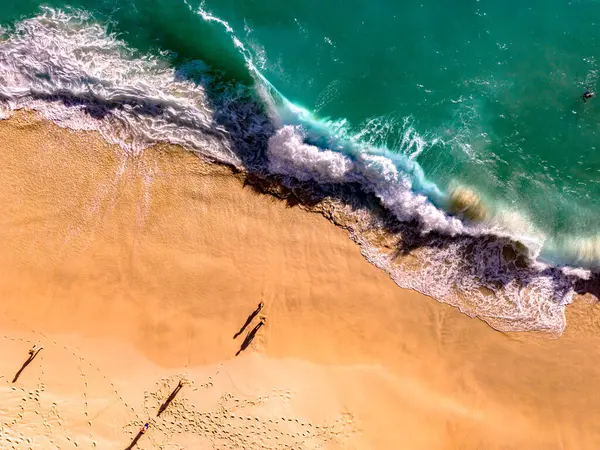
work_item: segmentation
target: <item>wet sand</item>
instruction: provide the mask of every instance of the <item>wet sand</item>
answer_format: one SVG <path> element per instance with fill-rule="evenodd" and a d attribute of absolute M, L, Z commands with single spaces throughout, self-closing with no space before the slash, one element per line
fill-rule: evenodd
<path fill-rule="evenodd" d="M 317 215 L 245 187 L 242 176 L 175 148 L 155 148 L 131 156 L 92 133 L 70 132 L 26 114 L 0 122 L 0 205 L 0 243 L 0 448 L 127 448 L 145 422 L 150 420 L 149 431 L 139 438 L 136 448 L 353 449 L 494 449 L 600 449 L 599 415 L 600 395 L 594 387 L 600 373 L 600 314 L 594 298 L 580 298 L 567 309 L 567 332 L 557 340 L 531 334 L 503 334 L 423 295 L 397 287 L 386 274 L 367 263 L 346 232 Z M 35 342 L 44 347 L 13 384 L 12 380 Z M 266 320 L 246 349 L 234 357 L 248 334 L 263 316 Z M 232 339 L 260 301 L 265 305 L 241 335 Z M 157 411 L 181 379 L 185 384 L 158 418 Z"/>

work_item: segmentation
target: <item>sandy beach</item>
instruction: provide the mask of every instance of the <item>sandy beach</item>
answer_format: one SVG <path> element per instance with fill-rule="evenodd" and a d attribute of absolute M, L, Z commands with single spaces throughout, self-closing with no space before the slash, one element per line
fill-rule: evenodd
<path fill-rule="evenodd" d="M 505 334 L 419 293 L 398 288 L 387 275 L 367 262 L 346 232 L 319 215 L 259 193 L 226 167 L 211 165 L 176 147 L 153 148 L 132 156 L 93 133 L 69 131 L 24 113 L 0 122 L 0 205 L 0 354 L 0 448 L 46 449 L 89 448 L 107 449 L 128 448 L 146 421 L 149 430 L 137 439 L 136 449 L 600 449 L 600 433 L 596 426 L 600 413 L 600 395 L 594 386 L 600 374 L 600 311 L 595 297 L 579 297 L 567 309 L 567 331 L 559 338 L 529 334 Z M 34 343 L 43 347 L 13 382 Z M 180 391 L 158 416 L 161 407 L 181 381 Z M 262 319 L 253 339 L 244 350 L 241 344 Z M 263 305 L 244 330 L 239 330 L 261 301 Z"/>

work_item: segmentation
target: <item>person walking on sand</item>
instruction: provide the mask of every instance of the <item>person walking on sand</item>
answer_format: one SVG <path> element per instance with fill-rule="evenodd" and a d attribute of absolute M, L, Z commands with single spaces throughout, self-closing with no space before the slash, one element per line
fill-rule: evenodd
<path fill-rule="evenodd" d="M 28 353 L 29 355 L 27 359 L 23 364 L 19 370 L 15 375 L 12 381 L 14 383 L 16 382 L 23 371 L 35 358 L 40 351 L 41 351 L 43 347 L 39 346 L 36 343 L 29 351 Z"/>
<path fill-rule="evenodd" d="M 146 433 L 149 427 L 149 422 L 146 422 L 138 432 L 136 436 L 135 436 L 130 444 L 125 450 L 132 450 L 137 444 L 137 443 L 142 436 Z"/>
<path fill-rule="evenodd" d="M 252 321 L 260 312 L 264 306 L 264 302 L 260 301 L 256 309 L 247 317 L 246 321 L 242 327 L 240 329 L 233 337 L 233 339 L 235 339 L 244 332 L 244 331 L 247 327 Z"/>

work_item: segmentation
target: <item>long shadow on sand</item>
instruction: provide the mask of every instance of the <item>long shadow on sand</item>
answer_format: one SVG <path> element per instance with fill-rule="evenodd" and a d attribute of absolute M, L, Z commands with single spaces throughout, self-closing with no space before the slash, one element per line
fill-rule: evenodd
<path fill-rule="evenodd" d="M 31 363 L 42 349 L 41 348 L 31 352 L 28 358 L 23 364 L 16 374 L 15 375 L 11 383 L 15 383 L 18 379 L 22 373 L 25 368 Z"/>
<path fill-rule="evenodd" d="M 241 345 L 240 349 L 237 352 L 235 356 L 238 356 L 242 351 L 246 350 L 249 345 L 251 344 L 260 328 L 265 324 L 265 319 L 261 317 L 261 321 L 249 332 Z"/>
<path fill-rule="evenodd" d="M 265 304 L 262 302 L 260 302 L 255 310 L 250 314 L 246 320 L 246 321 L 240 329 L 233 337 L 234 340 L 240 335 L 244 332 L 247 327 L 252 321 L 260 312 Z"/>
<path fill-rule="evenodd" d="M 183 382 L 182 384 L 181 380 L 165 401 L 160 407 L 157 413 L 157 417 L 159 417 L 167 408 L 182 388 L 183 386 Z"/>
<path fill-rule="evenodd" d="M 130 444 L 125 450 L 132 450 L 137 444 L 139 440 L 143 435 L 144 433 L 143 431 L 139 431 Z"/>

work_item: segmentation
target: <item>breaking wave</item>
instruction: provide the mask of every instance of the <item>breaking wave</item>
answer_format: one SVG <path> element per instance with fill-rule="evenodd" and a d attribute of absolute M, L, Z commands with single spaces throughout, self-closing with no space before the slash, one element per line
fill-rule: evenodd
<path fill-rule="evenodd" d="M 4 117 L 21 108 L 33 109 L 62 126 L 78 130 L 96 130 L 110 142 L 120 145 L 126 152 L 137 153 L 157 143 L 177 144 L 203 157 L 249 172 L 268 184 L 275 180 L 289 189 L 310 191 L 322 201 L 311 204 L 336 222 L 347 227 L 369 261 L 386 270 L 398 285 L 414 289 L 457 307 L 470 316 L 479 316 L 497 329 L 510 331 L 543 330 L 559 334 L 565 327 L 564 307 L 570 302 L 578 284 L 592 275 L 586 271 L 556 267 L 537 261 L 542 241 L 533 230 L 518 226 L 519 220 L 507 213 L 494 212 L 476 192 L 459 185 L 448 194 L 429 181 L 415 158 L 430 142 L 418 134 L 406 119 L 403 124 L 403 139 L 393 151 L 349 131 L 344 122 L 319 119 L 282 96 L 257 69 L 248 50 L 226 22 L 201 9 L 189 10 L 231 37 L 231 44 L 243 55 L 255 83 L 252 87 L 221 79 L 216 70 L 196 60 L 174 68 L 167 54 L 139 54 L 84 12 L 44 9 L 39 16 L 19 22 L 2 32 L 0 46 L 0 103 Z"/>

